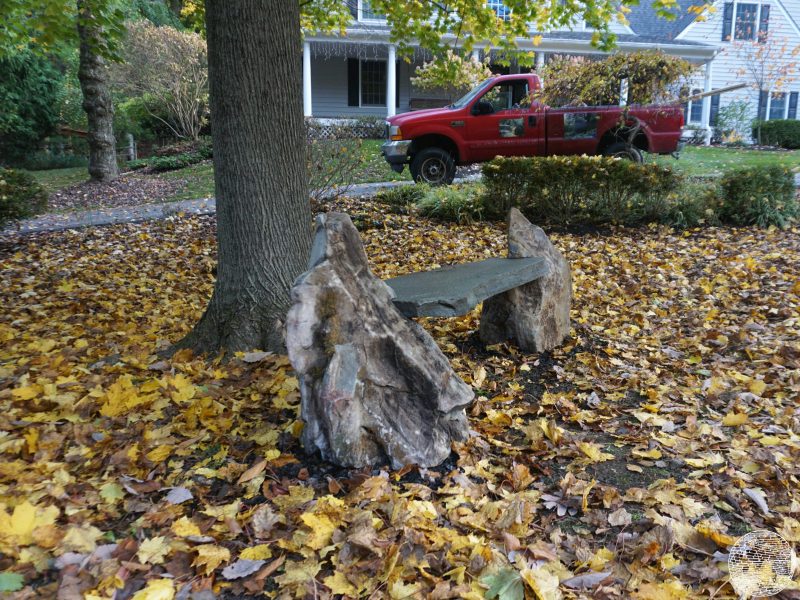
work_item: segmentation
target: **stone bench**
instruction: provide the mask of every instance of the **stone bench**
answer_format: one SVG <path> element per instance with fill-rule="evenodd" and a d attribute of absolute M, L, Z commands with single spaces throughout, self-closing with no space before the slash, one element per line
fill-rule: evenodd
<path fill-rule="evenodd" d="M 408 316 L 461 316 L 483 301 L 479 336 L 487 345 L 509 340 L 527 351 L 544 351 L 556 346 L 568 335 L 571 286 L 569 266 L 541 229 L 530 224 L 515 208 L 509 215 L 509 258 L 496 258 L 403 276 L 384 282 L 371 273 L 359 234 L 346 214 L 333 213 L 317 216 L 317 230 L 307 271 L 298 278 L 291 291 L 292 304 L 286 319 L 286 346 L 299 381 L 301 394 L 302 442 L 308 452 L 319 450 L 324 459 L 348 468 L 390 463 L 396 469 L 410 463 L 432 468 L 450 455 L 451 442 L 464 440 L 470 435 L 465 409 L 474 399 L 474 390 L 459 378 L 429 333 Z"/>
<path fill-rule="evenodd" d="M 466 314 L 480 303 L 493 296 L 531 282 L 547 274 L 548 267 L 544 258 L 540 257 L 524 258 L 492 258 L 478 262 L 454 265 L 430 271 L 418 272 L 385 281 L 394 292 L 394 304 L 405 317 L 452 317 Z"/>

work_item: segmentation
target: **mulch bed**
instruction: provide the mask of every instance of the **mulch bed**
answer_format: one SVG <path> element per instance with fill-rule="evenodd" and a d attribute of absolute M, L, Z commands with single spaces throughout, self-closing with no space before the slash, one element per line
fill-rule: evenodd
<path fill-rule="evenodd" d="M 181 179 L 166 179 L 150 176 L 144 176 L 137 174 L 127 174 L 121 176 L 113 182 L 103 183 L 89 181 L 72 186 L 51 194 L 49 198 L 48 212 L 69 211 L 102 208 L 110 208 L 163 202 L 183 188 L 186 182 Z"/>

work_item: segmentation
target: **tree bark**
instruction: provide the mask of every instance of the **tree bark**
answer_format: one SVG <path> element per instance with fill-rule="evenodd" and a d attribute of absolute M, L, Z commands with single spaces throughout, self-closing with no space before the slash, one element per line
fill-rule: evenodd
<path fill-rule="evenodd" d="M 87 115 L 88 127 L 89 162 L 88 169 L 91 179 L 98 181 L 109 181 L 118 177 L 118 172 L 113 122 L 114 110 L 110 91 L 108 87 L 108 74 L 105 61 L 99 52 L 104 43 L 102 26 L 95 21 L 88 0 L 77 0 L 78 14 L 78 29 L 80 48 L 78 77 L 80 82 L 83 98 L 83 108 Z"/>
<path fill-rule="evenodd" d="M 312 235 L 305 158 L 305 130 L 302 111 L 299 3 L 256 0 L 206 0 L 206 11 L 211 117 L 214 158 L 218 256 L 217 279 L 212 297 L 205 313 L 192 332 L 177 345 L 200 353 L 257 349 L 279 351 L 283 349 L 283 325 L 290 302 L 289 291 L 296 277 L 306 269 Z"/>

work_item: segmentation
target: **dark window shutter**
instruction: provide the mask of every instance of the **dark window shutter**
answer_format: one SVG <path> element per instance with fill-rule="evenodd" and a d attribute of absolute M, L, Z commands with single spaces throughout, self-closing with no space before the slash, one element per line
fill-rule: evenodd
<path fill-rule="evenodd" d="M 720 99 L 720 94 L 716 94 L 711 97 L 710 102 L 710 111 L 709 124 L 716 126 L 719 111 Z"/>
<path fill-rule="evenodd" d="M 797 119 L 798 96 L 798 92 L 791 92 L 789 98 L 788 119 Z"/>
<path fill-rule="evenodd" d="M 766 120 L 766 112 L 768 99 L 768 95 L 769 95 L 767 91 L 762 90 L 759 92 L 758 115 L 758 119 L 762 120 Z"/>
<path fill-rule="evenodd" d="M 348 58 L 348 106 L 359 106 L 359 60 L 354 58 Z"/>
<path fill-rule="evenodd" d="M 347 4 L 351 14 L 355 20 L 358 18 L 358 0 L 348 0 Z"/>
<path fill-rule="evenodd" d="M 768 32 L 770 5 L 768 4 L 762 4 L 761 9 L 758 34 L 759 32 L 759 41 L 764 42 Z"/>
<path fill-rule="evenodd" d="M 733 18 L 734 4 L 731 2 L 726 2 L 724 6 L 722 36 L 722 41 L 730 41 L 732 38 L 732 32 Z"/>

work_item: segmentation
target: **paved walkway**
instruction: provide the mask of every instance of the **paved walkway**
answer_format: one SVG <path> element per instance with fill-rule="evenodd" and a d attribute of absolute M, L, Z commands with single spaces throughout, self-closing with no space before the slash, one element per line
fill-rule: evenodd
<path fill-rule="evenodd" d="M 216 213 L 215 198 L 202 199 L 91 210 L 59 214 L 47 214 L 19 222 L 16 226 L 3 230 L 1 234 L 27 234 L 60 231 L 88 227 L 153 220 L 162 220 L 180 213 L 192 215 L 206 215 Z M 411 181 L 398 181 L 358 184 L 351 186 L 345 194 L 349 196 L 372 195 L 379 190 L 411 184 Z M 477 176 L 469 176 L 455 180 L 462 181 L 476 180 Z"/>

